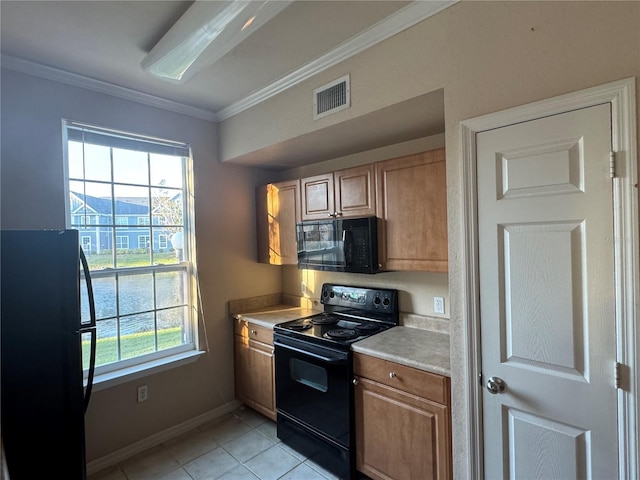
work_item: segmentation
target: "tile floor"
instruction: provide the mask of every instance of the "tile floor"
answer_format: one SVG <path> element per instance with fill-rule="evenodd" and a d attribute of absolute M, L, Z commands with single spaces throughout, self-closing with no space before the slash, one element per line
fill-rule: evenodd
<path fill-rule="evenodd" d="M 137 455 L 121 463 L 90 476 L 89 480 L 275 480 L 333 480 L 337 478 L 315 463 L 312 458 L 306 458 L 281 443 L 277 437 L 275 423 L 249 408 L 243 407 L 190 432 Z"/>

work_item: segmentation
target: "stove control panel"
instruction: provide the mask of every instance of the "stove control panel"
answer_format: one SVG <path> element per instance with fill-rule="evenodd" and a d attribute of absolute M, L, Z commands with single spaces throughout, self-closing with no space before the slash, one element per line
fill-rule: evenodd
<path fill-rule="evenodd" d="M 343 286 L 332 284 L 324 284 L 322 289 L 321 300 L 322 304 L 338 307 L 348 307 L 371 312 L 398 313 L 398 290 L 347 286 Z"/>

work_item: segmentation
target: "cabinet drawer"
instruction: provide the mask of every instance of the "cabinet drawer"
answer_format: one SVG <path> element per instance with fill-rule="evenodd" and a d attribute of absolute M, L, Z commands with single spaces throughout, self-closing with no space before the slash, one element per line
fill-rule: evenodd
<path fill-rule="evenodd" d="M 235 334 L 238 335 L 271 345 L 273 345 L 273 331 L 272 329 L 243 320 L 235 319 Z"/>
<path fill-rule="evenodd" d="M 433 401 L 445 405 L 450 405 L 450 378 L 381 359 L 358 353 L 354 353 L 354 374 L 383 384 Z"/>

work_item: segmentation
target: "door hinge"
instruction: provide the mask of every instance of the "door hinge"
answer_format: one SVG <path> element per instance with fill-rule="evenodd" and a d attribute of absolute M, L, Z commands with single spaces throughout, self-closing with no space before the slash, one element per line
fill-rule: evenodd
<path fill-rule="evenodd" d="M 616 155 L 614 151 L 610 151 L 609 158 L 610 164 L 609 166 L 610 178 L 615 178 L 616 176 L 616 164 L 615 159 L 616 161 Z"/>
<path fill-rule="evenodd" d="M 621 374 L 622 364 L 619 362 L 615 362 L 614 371 L 614 378 L 615 388 L 617 389 L 621 389 Z"/>

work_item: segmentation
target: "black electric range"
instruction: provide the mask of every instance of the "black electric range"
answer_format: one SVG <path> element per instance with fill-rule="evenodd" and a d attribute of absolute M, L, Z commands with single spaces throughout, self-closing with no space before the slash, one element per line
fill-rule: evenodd
<path fill-rule="evenodd" d="M 324 312 L 280 324 L 274 327 L 276 400 L 278 436 L 283 443 L 311 458 L 341 478 L 355 478 L 355 448 L 352 356 L 351 347 L 353 343 L 398 325 L 399 315 L 397 290 L 336 285 L 327 283 L 323 285 L 321 295 Z"/>

